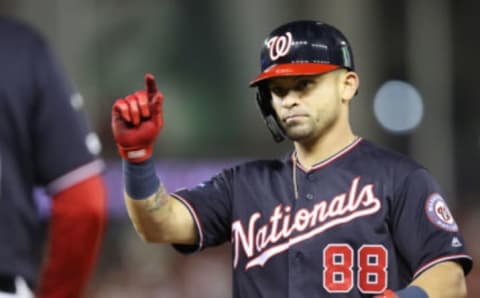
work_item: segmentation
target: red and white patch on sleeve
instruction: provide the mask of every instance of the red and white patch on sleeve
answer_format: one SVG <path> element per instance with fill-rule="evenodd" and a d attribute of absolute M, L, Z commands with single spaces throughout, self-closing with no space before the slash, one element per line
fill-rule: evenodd
<path fill-rule="evenodd" d="M 430 221 L 436 226 L 440 228 L 449 232 L 458 232 L 458 227 L 445 201 L 441 195 L 437 193 L 432 193 L 428 198 L 426 202 L 425 208 L 426 214 Z"/>

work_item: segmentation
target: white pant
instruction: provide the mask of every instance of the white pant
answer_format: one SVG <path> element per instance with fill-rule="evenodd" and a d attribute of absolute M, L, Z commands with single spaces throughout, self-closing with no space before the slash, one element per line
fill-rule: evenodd
<path fill-rule="evenodd" d="M 0 292 L 0 298 L 33 298 L 33 294 L 32 292 L 23 278 L 19 277 L 18 276 L 15 280 L 16 289 L 16 293 L 13 294 L 11 293 Z"/>

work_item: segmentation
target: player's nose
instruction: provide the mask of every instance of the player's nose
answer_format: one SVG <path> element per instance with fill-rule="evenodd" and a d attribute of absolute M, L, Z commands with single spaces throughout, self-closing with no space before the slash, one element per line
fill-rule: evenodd
<path fill-rule="evenodd" d="M 281 103 L 282 107 L 287 108 L 289 108 L 297 104 L 300 98 L 299 93 L 293 90 L 288 90 L 285 94 L 281 99 Z"/>

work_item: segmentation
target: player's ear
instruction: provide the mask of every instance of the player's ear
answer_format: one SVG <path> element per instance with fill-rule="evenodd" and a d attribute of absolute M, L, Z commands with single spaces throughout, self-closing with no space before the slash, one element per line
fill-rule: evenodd
<path fill-rule="evenodd" d="M 348 102 L 357 94 L 359 86 L 360 83 L 359 78 L 357 73 L 352 71 L 347 71 L 343 73 L 341 80 L 341 89 L 342 101 L 344 102 Z"/>

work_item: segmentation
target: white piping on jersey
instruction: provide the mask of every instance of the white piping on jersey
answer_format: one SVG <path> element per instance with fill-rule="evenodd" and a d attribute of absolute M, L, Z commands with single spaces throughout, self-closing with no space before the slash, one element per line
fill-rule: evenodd
<path fill-rule="evenodd" d="M 322 161 L 316 164 L 309 170 L 305 169 L 298 161 L 297 153 L 296 151 L 292 153 L 291 158 L 293 162 L 292 177 L 293 182 L 294 194 L 295 199 L 299 199 L 299 195 L 296 171 L 297 165 L 302 171 L 307 172 L 317 170 L 327 165 L 346 154 L 356 146 L 363 139 L 360 137 L 355 137 L 355 139 L 348 145 L 333 155 Z"/>
<path fill-rule="evenodd" d="M 49 195 L 53 195 L 74 185 L 84 180 L 93 176 L 101 173 L 105 167 L 104 161 L 98 159 L 81 166 L 54 180 L 48 184 L 46 188 Z"/>

